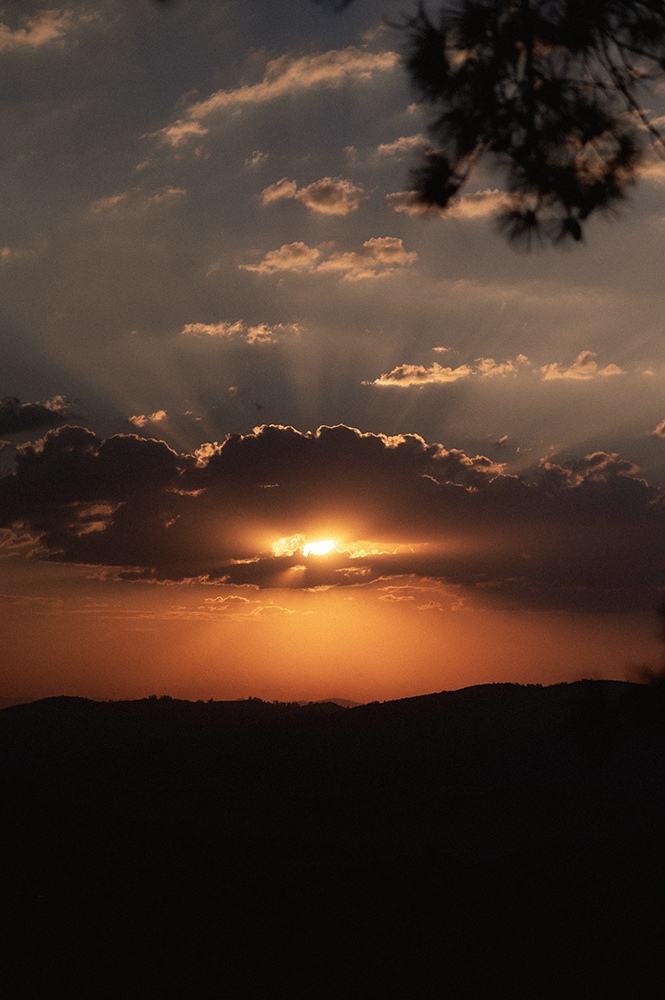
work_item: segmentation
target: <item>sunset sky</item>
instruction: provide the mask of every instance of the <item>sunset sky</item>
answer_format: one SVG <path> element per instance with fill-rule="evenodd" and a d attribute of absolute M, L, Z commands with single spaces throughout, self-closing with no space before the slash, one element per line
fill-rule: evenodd
<path fill-rule="evenodd" d="M 405 37 L 382 20 L 409 9 L 409 1 L 359 0 L 340 15 L 309 0 L 181 0 L 162 6 L 147 0 L 92 0 L 51 9 L 22 0 L 0 8 L 1 191 L 0 196 L 0 532 L 1 698 L 47 696 L 228 698 L 385 700 L 494 681 L 549 683 L 586 677 L 629 677 L 637 664 L 658 662 L 665 548 L 665 164 L 652 156 L 619 216 L 591 221 L 582 247 L 519 254 L 496 233 L 492 216 L 503 200 L 502 177 L 482 165 L 446 217 L 414 206 L 409 175 L 426 141 L 428 113 L 416 104 L 400 60 Z M 656 122 L 665 112 L 662 92 L 645 104 Z"/>

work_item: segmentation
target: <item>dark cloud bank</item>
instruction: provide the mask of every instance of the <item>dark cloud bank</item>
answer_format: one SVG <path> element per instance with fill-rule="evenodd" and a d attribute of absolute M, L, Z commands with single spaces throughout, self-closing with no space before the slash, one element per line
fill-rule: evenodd
<path fill-rule="evenodd" d="M 473 588 L 479 606 L 591 611 L 649 609 L 658 605 L 663 576 L 665 510 L 662 492 L 639 478 L 637 466 L 602 452 L 557 464 L 543 462 L 530 478 L 510 476 L 486 458 L 428 443 L 414 434 L 389 438 L 343 426 L 321 427 L 316 433 L 301 433 L 288 426 L 264 426 L 247 435 L 229 435 L 221 445 L 205 445 L 194 455 L 178 454 L 161 441 L 120 434 L 104 440 L 85 428 L 68 425 L 49 431 L 41 441 L 18 447 L 16 471 L 0 480 L 0 506 L 7 545 L 27 531 L 39 542 L 32 557 L 91 566 L 119 579 L 164 582 L 193 581 L 275 587 L 308 587 L 356 585 L 407 574 Z M 300 546 L 290 554 L 274 555 L 272 543 L 296 535 L 308 539 L 336 537 L 340 550 L 324 557 L 304 556 Z"/>

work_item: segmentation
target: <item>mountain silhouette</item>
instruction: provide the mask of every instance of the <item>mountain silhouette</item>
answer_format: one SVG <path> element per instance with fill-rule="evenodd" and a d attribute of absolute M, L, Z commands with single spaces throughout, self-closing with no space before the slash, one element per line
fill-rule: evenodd
<path fill-rule="evenodd" d="M 66 969 L 70 982 L 99 996 L 271 995 L 288 982 L 290 995 L 309 996 L 324 980 L 331 996 L 490 996 L 507 984 L 518 997 L 571 995 L 583 976 L 585 997 L 608 996 L 615 984 L 617 962 L 632 978 L 634 995 L 659 959 L 663 878 L 665 732 L 647 686 L 613 680 L 547 686 L 496 684 L 350 708 L 246 701 L 193 703 L 164 697 L 122 702 L 97 702 L 75 697 L 51 698 L 0 710 L 0 766 L 3 813 L 3 898 L 17 938 L 17 980 L 42 991 L 57 969 Z"/>

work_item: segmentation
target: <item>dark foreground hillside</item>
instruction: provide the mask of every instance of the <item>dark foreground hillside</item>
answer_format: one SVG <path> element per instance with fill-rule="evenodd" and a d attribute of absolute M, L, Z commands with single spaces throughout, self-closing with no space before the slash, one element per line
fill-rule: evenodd
<path fill-rule="evenodd" d="M 3 982 L 39 997 L 61 986 L 90 997 L 177 996 L 493 997 L 505 991 L 514 997 L 662 995 L 665 868 L 665 711 L 659 689 L 605 680 L 549 687 L 492 685 L 356 708 L 270 705 L 259 701 L 194 703 L 163 699 L 107 703 L 59 697 L 0 710 L 0 775 L 2 800 L 3 904 L 16 943 L 8 950 L 16 969 L 4 968 Z M 624 977 L 632 977 L 631 993 L 615 992 Z"/>

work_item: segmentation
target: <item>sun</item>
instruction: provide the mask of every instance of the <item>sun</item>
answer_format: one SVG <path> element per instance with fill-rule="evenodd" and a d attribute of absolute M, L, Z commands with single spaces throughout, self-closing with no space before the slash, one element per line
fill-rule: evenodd
<path fill-rule="evenodd" d="M 314 555 L 324 555 L 335 549 L 335 541 L 330 539 L 309 543 L 304 546 L 303 551 L 303 556 Z"/>

